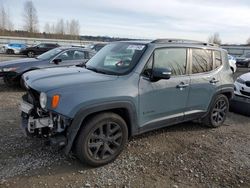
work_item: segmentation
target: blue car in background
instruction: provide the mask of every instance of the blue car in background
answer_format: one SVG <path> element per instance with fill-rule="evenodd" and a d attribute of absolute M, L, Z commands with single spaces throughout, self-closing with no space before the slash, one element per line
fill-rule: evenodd
<path fill-rule="evenodd" d="M 10 43 L 5 45 L 4 44 L 3 49 L 4 53 L 11 54 L 20 54 L 21 51 L 27 48 L 28 47 L 24 44 L 16 43 Z"/>

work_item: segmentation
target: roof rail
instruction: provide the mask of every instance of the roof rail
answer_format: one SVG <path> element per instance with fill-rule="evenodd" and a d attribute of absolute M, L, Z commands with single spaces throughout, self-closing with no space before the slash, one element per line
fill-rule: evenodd
<path fill-rule="evenodd" d="M 207 46 L 219 46 L 216 44 L 212 43 L 208 43 L 200 41 L 193 40 L 179 39 L 158 39 L 154 40 L 150 43 L 177 43 L 192 44 L 197 44 Z"/>

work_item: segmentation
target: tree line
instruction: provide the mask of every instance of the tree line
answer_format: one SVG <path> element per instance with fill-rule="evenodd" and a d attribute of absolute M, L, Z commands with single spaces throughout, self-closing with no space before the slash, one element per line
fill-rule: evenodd
<path fill-rule="evenodd" d="M 28 1 L 24 2 L 23 9 L 23 23 L 22 28 L 21 30 L 15 29 L 15 27 L 12 21 L 11 20 L 10 10 L 8 9 L 2 4 L 0 8 L 0 35 L 20 36 L 18 35 L 20 34 L 24 37 L 39 37 L 52 38 L 73 39 L 79 39 L 80 31 L 80 26 L 79 21 L 75 19 L 69 20 L 60 19 L 55 22 L 56 23 L 52 22 L 50 23 L 48 22 L 44 24 L 43 31 L 39 31 L 39 22 L 37 8 L 36 10 L 34 3 L 30 0 L 26 0 Z"/>

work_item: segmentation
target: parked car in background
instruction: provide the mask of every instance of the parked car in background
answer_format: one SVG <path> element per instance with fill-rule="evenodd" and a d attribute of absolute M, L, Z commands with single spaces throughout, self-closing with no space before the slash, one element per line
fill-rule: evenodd
<path fill-rule="evenodd" d="M 3 46 L 3 52 L 9 54 L 20 54 L 20 52 L 27 48 L 27 45 L 18 43 L 10 43 Z"/>
<path fill-rule="evenodd" d="M 236 62 L 236 58 L 234 56 L 230 55 L 228 55 L 229 62 L 231 69 L 233 72 L 234 73 L 235 73 L 237 69 Z"/>
<path fill-rule="evenodd" d="M 244 67 L 250 68 L 250 53 L 247 53 L 247 54 L 236 58 L 236 61 L 237 65 L 246 66 Z"/>
<path fill-rule="evenodd" d="M 91 59 L 87 63 L 85 67 L 72 67 L 37 70 L 25 73 L 23 77 L 27 90 L 27 94 L 23 96 L 23 100 L 21 104 L 22 118 L 22 127 L 29 135 L 49 138 L 52 143 L 64 146 L 64 151 L 68 154 L 73 147 L 78 158 L 83 162 L 93 166 L 101 166 L 113 161 L 122 151 L 126 145 L 129 137 L 182 122 L 194 120 L 199 120 L 206 126 L 213 128 L 221 126 L 225 121 L 229 107 L 229 101 L 234 93 L 232 72 L 229 65 L 226 51 L 214 45 L 196 41 L 163 39 L 152 41 L 130 41 L 110 43 L 102 49 Z"/>
<path fill-rule="evenodd" d="M 250 116 L 250 73 L 247 73 L 242 75 L 237 78 L 234 84 L 234 93 L 235 95 L 231 102 L 230 106 L 232 110 L 243 114 L 246 115 Z"/>
<path fill-rule="evenodd" d="M 92 44 L 87 46 L 86 48 L 88 48 L 97 52 L 101 50 L 101 49 L 108 44 L 105 43 L 95 43 L 97 44 Z"/>
<path fill-rule="evenodd" d="M 21 75 L 24 73 L 32 70 L 39 69 L 57 67 L 71 66 L 76 65 L 84 65 L 95 53 L 95 52 L 81 48 L 67 47 L 59 47 L 54 49 L 53 49 L 35 58 L 28 58 L 9 61 L 3 62 L 0 63 L 0 77 L 3 77 L 5 83 L 9 85 L 11 85 L 19 83 L 22 85 Z"/>
<path fill-rule="evenodd" d="M 30 47 L 27 48 L 21 51 L 21 54 L 26 55 L 31 58 L 36 57 L 34 56 L 42 54 L 52 49 L 59 47 L 59 45 L 58 44 L 50 43 L 40 43 L 40 44 Z"/>
<path fill-rule="evenodd" d="M 244 74 L 238 77 L 236 80 L 234 86 L 235 84 L 235 95 L 243 97 L 249 98 L 249 103 L 250 101 L 250 72 L 245 74 Z"/>

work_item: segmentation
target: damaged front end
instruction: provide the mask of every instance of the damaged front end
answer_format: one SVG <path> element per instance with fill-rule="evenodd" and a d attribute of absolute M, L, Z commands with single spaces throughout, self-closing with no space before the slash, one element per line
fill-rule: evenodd
<path fill-rule="evenodd" d="M 48 138 L 52 144 L 56 144 L 57 145 L 62 146 L 66 145 L 67 141 L 66 136 L 66 132 L 71 122 L 71 120 L 63 116 L 58 114 L 51 111 L 47 111 L 46 109 L 41 108 L 40 101 L 39 102 L 40 93 L 30 88 L 29 88 L 26 94 L 22 97 L 22 101 L 20 105 L 21 115 L 22 119 L 21 124 L 21 126 L 27 136 Z"/>

